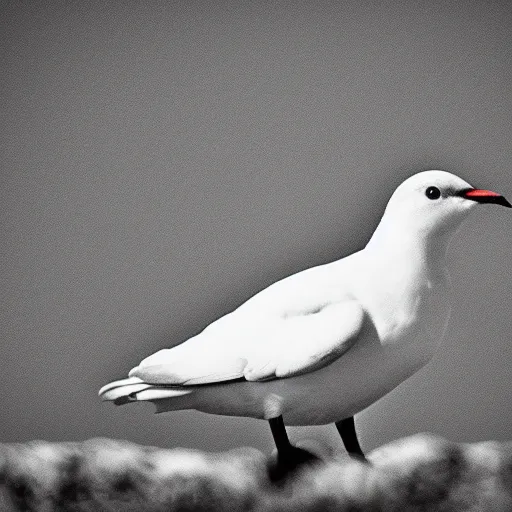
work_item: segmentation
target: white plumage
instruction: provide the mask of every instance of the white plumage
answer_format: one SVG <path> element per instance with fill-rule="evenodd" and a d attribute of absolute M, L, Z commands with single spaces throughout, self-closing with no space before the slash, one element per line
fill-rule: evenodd
<path fill-rule="evenodd" d="M 391 198 L 381 221 L 370 241 L 364 249 L 340 260 L 305 270 L 273 284 L 250 299 L 234 311 L 212 323 L 196 336 L 173 348 L 161 350 L 145 359 L 129 373 L 129 378 L 108 384 L 99 391 L 103 399 L 123 403 L 130 401 L 153 401 L 159 412 L 180 409 L 194 409 L 215 414 L 236 415 L 268 419 L 283 415 L 285 423 L 291 425 L 324 424 L 352 416 L 386 394 L 428 362 L 441 338 L 449 317 L 449 281 L 444 265 L 444 257 L 449 240 L 472 206 L 480 202 L 495 202 L 508 206 L 506 200 L 497 194 L 474 189 L 462 179 L 443 171 L 426 171 L 413 176 L 400 185 Z"/>

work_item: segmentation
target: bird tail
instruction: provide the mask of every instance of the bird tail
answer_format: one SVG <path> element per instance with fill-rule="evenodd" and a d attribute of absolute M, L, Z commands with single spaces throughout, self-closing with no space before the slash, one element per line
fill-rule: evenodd
<path fill-rule="evenodd" d="M 157 403 L 161 400 L 175 398 L 192 393 L 193 389 L 186 389 L 182 386 L 172 386 L 156 385 L 148 383 L 137 377 L 130 377 L 123 379 L 114 381 L 102 387 L 99 391 L 99 396 L 105 401 L 112 401 L 116 405 L 123 405 L 130 402 L 143 401 L 149 401 L 157 404 L 157 413 L 159 408 Z"/>

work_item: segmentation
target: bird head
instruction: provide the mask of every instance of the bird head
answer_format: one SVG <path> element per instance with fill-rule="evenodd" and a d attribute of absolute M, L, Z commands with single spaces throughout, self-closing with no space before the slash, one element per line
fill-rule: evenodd
<path fill-rule="evenodd" d="M 440 239 L 455 232 L 457 228 L 471 210 L 480 203 L 492 203 L 508 207 L 512 206 L 502 195 L 488 190 L 474 188 L 468 183 L 454 174 L 439 170 L 431 170 L 418 173 L 405 180 L 395 191 L 389 201 L 379 227 L 380 233 L 379 240 L 383 238 L 397 242 L 408 237 L 417 241 L 429 239 L 433 237 Z"/>

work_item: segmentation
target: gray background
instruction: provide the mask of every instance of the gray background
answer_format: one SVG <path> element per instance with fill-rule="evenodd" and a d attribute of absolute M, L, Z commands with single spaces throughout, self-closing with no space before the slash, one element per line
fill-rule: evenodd
<path fill-rule="evenodd" d="M 152 351 L 184 340 L 273 281 L 307 267 L 336 259 L 364 246 L 377 223 L 389 195 L 404 178 L 420 170 L 439 167 L 456 173 L 473 184 L 512 196 L 512 3 L 471 1 L 227 2 L 4 1 L 1 6 L 1 183 L 0 441 L 77 440 L 106 435 L 148 444 L 217 450 L 248 444 L 268 451 L 271 446 L 268 425 L 257 420 L 216 417 L 191 411 L 155 416 L 151 405 L 116 407 L 98 401 L 97 388 L 124 373 Z M 453 278 L 455 301 L 448 335 L 433 363 L 393 393 L 357 417 L 363 445 L 367 450 L 395 438 L 420 431 L 433 431 L 454 440 L 511 439 L 512 429 L 510 398 L 512 349 L 511 211 L 482 205 L 465 224 L 449 249 L 448 264 Z M 333 427 L 292 429 L 293 438 L 311 437 L 338 444 Z"/>

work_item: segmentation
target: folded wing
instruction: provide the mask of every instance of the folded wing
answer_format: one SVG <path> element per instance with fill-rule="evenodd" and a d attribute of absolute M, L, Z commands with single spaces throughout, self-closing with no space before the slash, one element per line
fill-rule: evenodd
<path fill-rule="evenodd" d="M 137 386 L 143 384 L 185 386 L 213 383 L 241 378 L 251 381 L 256 381 L 288 377 L 309 372 L 326 365 L 339 357 L 355 343 L 362 326 L 364 313 L 360 305 L 351 299 L 340 302 L 328 304 L 316 311 L 305 314 L 282 317 L 257 319 L 235 312 L 210 326 L 198 335 L 173 348 L 159 351 L 146 359 L 130 372 L 130 376 L 141 380 L 130 381 Z"/>

